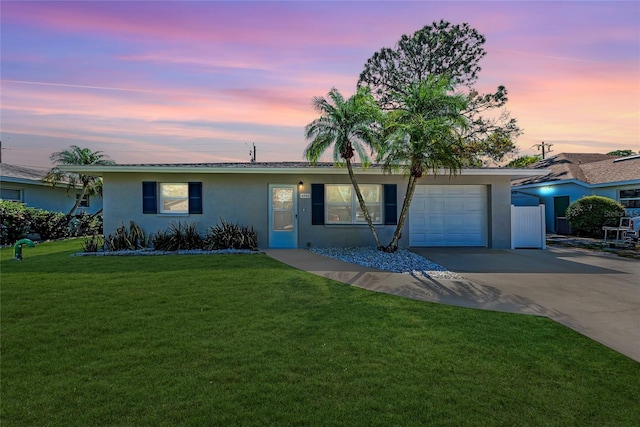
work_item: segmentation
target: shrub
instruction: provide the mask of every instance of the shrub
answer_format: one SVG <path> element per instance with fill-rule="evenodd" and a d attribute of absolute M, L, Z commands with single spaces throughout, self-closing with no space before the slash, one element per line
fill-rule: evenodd
<path fill-rule="evenodd" d="M 65 238 L 71 236 L 80 236 L 102 234 L 102 215 L 91 215 L 84 213 L 78 214 L 71 220 L 63 213 L 28 207 L 20 202 L 0 200 L 0 245 L 8 245 L 32 233 L 37 233 L 41 239 L 46 240 Z"/>
<path fill-rule="evenodd" d="M 95 236 L 85 238 L 83 245 L 83 252 L 97 252 L 102 248 L 104 243 L 101 237 L 97 235 L 93 235 Z"/>
<path fill-rule="evenodd" d="M 30 232 L 34 208 L 26 208 L 22 203 L 18 202 L 0 200 L 0 245 L 7 245 L 12 244 Z"/>
<path fill-rule="evenodd" d="M 82 236 L 103 235 L 103 215 L 101 212 L 93 215 L 88 214 L 83 212 L 74 216 L 69 225 L 71 236 Z"/>
<path fill-rule="evenodd" d="M 253 227 L 241 226 L 232 223 L 226 222 L 221 218 L 220 224 L 209 228 L 204 243 L 204 248 L 208 250 L 229 249 L 242 249 L 257 250 L 257 235 Z"/>
<path fill-rule="evenodd" d="M 625 216 L 625 208 L 620 204 L 612 199 L 600 196 L 586 196 L 571 204 L 567 210 L 566 216 L 574 231 L 577 235 L 601 238 L 603 234 L 602 226 L 617 226 L 621 217 Z"/>
<path fill-rule="evenodd" d="M 106 251 L 111 251 L 134 250 L 148 248 L 148 239 L 145 232 L 133 221 L 130 221 L 129 228 L 128 228 L 123 224 L 116 229 L 115 233 L 110 234 L 106 237 L 104 242 Z"/>
<path fill-rule="evenodd" d="M 31 223 L 30 232 L 39 234 L 42 240 L 60 239 L 68 237 L 71 235 L 71 231 L 69 227 L 69 219 L 64 213 L 58 212 L 52 212 L 44 210 L 34 209 Z"/>
<path fill-rule="evenodd" d="M 155 250 L 166 251 L 189 250 L 202 249 L 203 247 L 203 239 L 197 231 L 197 227 L 195 222 L 188 223 L 184 224 L 180 222 L 175 223 L 170 223 L 168 229 L 157 232 L 151 239 Z"/>

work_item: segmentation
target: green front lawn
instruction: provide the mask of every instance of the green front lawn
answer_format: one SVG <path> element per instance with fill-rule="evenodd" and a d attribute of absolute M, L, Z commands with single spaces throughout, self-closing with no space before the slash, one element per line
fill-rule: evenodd
<path fill-rule="evenodd" d="M 24 261 L 14 261 L 12 248 L 1 251 L 1 424 L 8 426 L 58 425 L 63 426 L 114 425 L 125 426 L 230 425 L 427 425 L 636 426 L 640 416 L 640 364 L 545 318 L 498 313 L 443 306 L 365 291 L 293 269 L 262 255 L 209 255 L 146 257 L 69 257 L 80 249 L 81 240 L 71 240 L 24 248 Z"/>

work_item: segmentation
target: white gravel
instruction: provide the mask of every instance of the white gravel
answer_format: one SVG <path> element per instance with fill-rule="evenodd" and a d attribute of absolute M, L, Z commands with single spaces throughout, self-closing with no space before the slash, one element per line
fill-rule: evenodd
<path fill-rule="evenodd" d="M 400 249 L 394 253 L 388 253 L 379 251 L 372 247 L 346 247 L 344 248 L 311 248 L 310 251 L 320 255 L 326 256 L 346 262 L 387 271 L 428 277 L 446 279 L 459 279 L 462 277 L 456 273 L 449 271 L 444 267 L 414 253 L 404 249 Z"/>

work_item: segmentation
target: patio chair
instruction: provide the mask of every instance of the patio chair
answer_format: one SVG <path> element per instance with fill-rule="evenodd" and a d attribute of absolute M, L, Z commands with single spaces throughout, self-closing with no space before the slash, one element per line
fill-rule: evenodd
<path fill-rule="evenodd" d="M 631 226 L 629 229 L 622 232 L 622 238 L 625 243 L 635 244 L 638 242 L 639 238 L 638 231 L 635 231 Z"/>
<path fill-rule="evenodd" d="M 602 229 L 604 232 L 604 242 L 607 242 L 607 231 L 614 231 L 616 234 L 616 241 L 625 241 L 625 236 L 629 231 L 634 232 L 631 223 L 631 218 L 627 217 L 621 217 L 618 226 L 603 226 Z"/>

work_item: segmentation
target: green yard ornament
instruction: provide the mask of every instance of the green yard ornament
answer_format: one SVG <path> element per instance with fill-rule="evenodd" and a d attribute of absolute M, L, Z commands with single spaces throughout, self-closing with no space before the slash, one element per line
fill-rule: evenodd
<path fill-rule="evenodd" d="M 18 241 L 14 244 L 14 260 L 22 260 L 22 247 L 23 245 L 27 245 L 29 247 L 35 247 L 35 245 L 33 241 L 25 238 Z"/>

